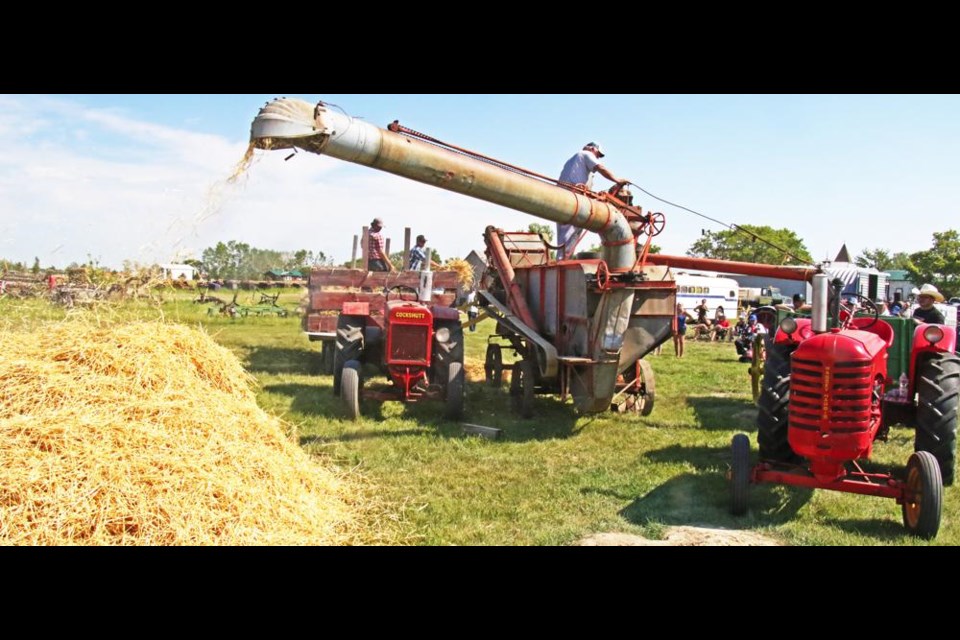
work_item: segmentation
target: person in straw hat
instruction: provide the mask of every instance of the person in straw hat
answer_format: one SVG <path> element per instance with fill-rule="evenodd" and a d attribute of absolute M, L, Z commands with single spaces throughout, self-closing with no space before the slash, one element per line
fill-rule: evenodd
<path fill-rule="evenodd" d="M 920 289 L 917 298 L 918 307 L 914 309 L 912 317 L 917 324 L 929 323 L 930 324 L 944 324 L 945 320 L 944 316 L 934 305 L 935 302 L 944 302 L 944 296 L 938 291 L 936 287 L 930 284 L 924 284 Z"/>

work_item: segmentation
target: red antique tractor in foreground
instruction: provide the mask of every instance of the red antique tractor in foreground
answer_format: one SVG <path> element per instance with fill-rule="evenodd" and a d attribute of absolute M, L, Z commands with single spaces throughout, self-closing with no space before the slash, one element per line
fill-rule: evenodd
<path fill-rule="evenodd" d="M 786 318 L 781 321 L 767 356 L 758 414 L 759 463 L 751 467 L 749 438 L 741 433 L 734 437 L 731 482 L 732 511 L 736 516 L 746 512 L 749 484 L 777 483 L 892 498 L 902 505 L 903 521 L 910 533 L 923 538 L 934 538 L 940 526 L 943 486 L 954 483 L 958 400 L 960 393 L 960 359 L 955 353 L 957 332 L 952 327 L 922 324 L 915 329 L 909 363 L 909 376 L 899 385 L 888 378 L 888 351 L 894 343 L 894 331 L 888 323 L 878 322 L 878 311 L 866 297 L 861 302 L 868 315 L 858 317 L 853 308 L 841 303 L 840 282 L 828 283 L 826 275 L 813 276 L 814 295 L 812 319 Z M 874 440 L 886 438 L 890 414 L 916 427 L 915 448 L 903 475 L 865 472 L 857 461 L 870 457 Z M 828 306 L 833 325 L 828 327 Z"/>
<path fill-rule="evenodd" d="M 341 397 L 347 416 L 352 419 L 359 418 L 362 397 L 383 400 L 415 401 L 426 398 L 444 399 L 446 418 L 457 419 L 462 416 L 464 403 L 463 336 L 458 312 L 453 306 L 456 298 L 457 276 L 455 272 L 423 272 L 373 273 L 358 269 L 318 268 L 311 271 L 309 283 L 310 301 L 304 320 L 309 337 L 324 341 L 324 354 L 331 352 L 334 394 Z M 384 390 L 364 389 L 363 366 L 374 365 L 391 381 L 392 387 Z"/>

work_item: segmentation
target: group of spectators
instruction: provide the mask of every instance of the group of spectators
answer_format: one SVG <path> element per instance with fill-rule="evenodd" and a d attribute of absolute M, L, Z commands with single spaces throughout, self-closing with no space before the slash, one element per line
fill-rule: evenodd
<path fill-rule="evenodd" d="M 768 332 L 765 327 L 759 323 L 756 315 L 740 311 L 736 324 L 732 326 L 722 306 L 718 307 L 710 319 L 706 299 L 702 299 L 700 304 L 693 308 L 693 313 L 686 311 L 680 302 L 676 307 L 676 326 L 673 335 L 676 357 L 683 357 L 685 338 L 690 328 L 695 339 L 703 337 L 713 341 L 729 341 L 734 343 L 739 356 L 744 357 L 748 352 L 754 336 Z"/>

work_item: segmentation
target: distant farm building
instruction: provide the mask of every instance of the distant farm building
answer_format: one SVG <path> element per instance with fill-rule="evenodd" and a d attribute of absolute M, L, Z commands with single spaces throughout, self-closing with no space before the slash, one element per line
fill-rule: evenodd
<path fill-rule="evenodd" d="M 163 264 L 159 265 L 163 278 L 173 280 L 182 279 L 191 280 L 195 279 L 195 275 L 198 270 L 194 267 L 189 265 L 172 263 L 168 264 Z"/>

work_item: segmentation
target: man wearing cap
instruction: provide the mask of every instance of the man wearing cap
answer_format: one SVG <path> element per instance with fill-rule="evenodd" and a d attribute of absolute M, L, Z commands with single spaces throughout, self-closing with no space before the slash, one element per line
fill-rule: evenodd
<path fill-rule="evenodd" d="M 381 218 L 374 218 L 370 225 L 368 245 L 368 269 L 373 272 L 387 272 L 396 271 L 386 254 L 385 242 L 381 232 L 383 225 Z"/>
<path fill-rule="evenodd" d="M 916 324 L 921 324 L 925 323 L 934 324 L 945 324 L 945 319 L 942 313 L 934 306 L 934 302 L 944 302 L 944 296 L 938 291 L 936 287 L 930 284 L 924 284 L 919 291 L 917 299 L 918 306 L 913 312 L 913 319 Z"/>
<path fill-rule="evenodd" d="M 427 257 L 425 247 L 427 241 L 424 235 L 418 235 L 416 239 L 416 245 L 411 248 L 409 255 L 409 265 L 408 269 L 412 271 L 422 271 L 425 265 Z"/>
<path fill-rule="evenodd" d="M 605 155 L 599 143 L 589 142 L 583 148 L 566 162 L 559 177 L 559 182 L 582 186 L 591 189 L 593 173 L 597 172 L 618 185 L 626 184 L 629 180 L 621 180 L 600 163 L 600 159 Z M 574 247 L 578 240 L 577 228 L 568 224 L 557 223 L 557 243 L 560 247 L 557 258 L 571 257 Z"/>

